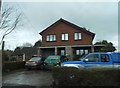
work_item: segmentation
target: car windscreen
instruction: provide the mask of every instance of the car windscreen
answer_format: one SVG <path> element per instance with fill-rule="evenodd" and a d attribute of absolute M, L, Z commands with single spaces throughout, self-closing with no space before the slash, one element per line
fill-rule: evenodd
<path fill-rule="evenodd" d="M 60 59 L 60 56 L 50 56 L 46 59 Z"/>
<path fill-rule="evenodd" d="M 41 59 L 40 57 L 34 57 L 29 60 L 30 61 L 37 61 Z"/>
<path fill-rule="evenodd" d="M 54 62 L 55 61 L 59 61 L 60 60 L 60 56 L 50 56 L 45 60 L 46 62 L 53 61 Z"/>
<path fill-rule="evenodd" d="M 80 57 L 79 56 L 79 61 L 82 61 L 84 57 L 88 55 L 89 54 L 86 54 L 84 55 Z"/>
<path fill-rule="evenodd" d="M 59 59 L 46 59 L 49 61 L 59 61 Z"/>

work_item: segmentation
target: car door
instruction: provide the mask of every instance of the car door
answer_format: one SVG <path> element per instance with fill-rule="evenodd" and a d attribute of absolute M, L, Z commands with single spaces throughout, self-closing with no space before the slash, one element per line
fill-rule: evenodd
<path fill-rule="evenodd" d="M 90 54 L 90 55 L 86 57 L 83 61 L 84 61 L 84 67 L 87 68 L 96 68 L 100 66 L 99 64 L 100 64 L 99 54 Z"/>
<path fill-rule="evenodd" d="M 108 54 L 100 54 L 100 65 L 101 67 L 106 68 L 107 67 L 108 68 L 112 68 L 113 66 L 110 55 Z"/>

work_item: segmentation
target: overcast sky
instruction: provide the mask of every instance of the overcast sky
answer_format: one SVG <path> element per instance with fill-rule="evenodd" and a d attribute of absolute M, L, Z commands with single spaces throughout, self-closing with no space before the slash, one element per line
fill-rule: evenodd
<path fill-rule="evenodd" d="M 96 34 L 93 43 L 94 43 L 97 41 L 104 40 L 108 40 L 108 41 L 113 43 L 116 47 L 117 49 L 118 43 L 118 3 L 116 2 L 7 2 L 2 4 L 4 7 L 6 3 L 7 4 L 12 5 L 20 11 L 18 12 L 22 12 L 23 13 L 23 17 L 21 21 L 21 22 L 23 25 L 17 28 L 9 35 L 5 38 L 6 44 L 5 49 L 10 48 L 8 49 L 13 49 L 17 46 L 21 46 L 23 43 L 28 42 L 34 45 L 34 43 L 40 39 L 41 39 L 41 36 L 39 34 L 40 32 L 61 18 L 65 19 L 66 20 L 79 26 L 84 27 L 88 29 Z M 1 32 L 0 36 L 2 36 L 3 33 Z"/>

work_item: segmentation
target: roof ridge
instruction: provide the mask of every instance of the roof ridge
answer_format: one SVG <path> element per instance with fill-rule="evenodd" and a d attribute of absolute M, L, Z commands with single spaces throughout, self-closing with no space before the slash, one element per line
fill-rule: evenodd
<path fill-rule="evenodd" d="M 48 27 L 38 34 L 41 34 L 41 36 L 43 32 L 47 31 L 47 30 L 52 28 L 54 26 L 61 22 L 63 22 L 69 25 L 78 29 L 81 29 L 82 31 L 87 33 L 93 36 L 94 39 L 95 33 L 92 32 L 88 30 L 84 27 L 81 27 L 68 21 L 63 19 L 64 18 L 61 18 Z"/>

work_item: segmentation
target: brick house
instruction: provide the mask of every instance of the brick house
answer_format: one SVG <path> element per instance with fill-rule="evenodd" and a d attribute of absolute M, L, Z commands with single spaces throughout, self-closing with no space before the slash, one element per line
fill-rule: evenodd
<path fill-rule="evenodd" d="M 96 46 L 92 44 L 95 34 L 96 33 L 93 33 L 89 31 L 84 28 L 78 26 L 61 18 L 62 19 L 60 19 L 51 25 L 41 32 L 39 33 L 42 37 L 42 44 L 40 48 L 39 46 L 39 53 L 44 57 L 46 57 L 50 55 L 66 55 L 70 58 L 68 59 L 72 59 L 76 56 L 83 56 L 83 55 L 88 53 L 90 52 L 94 52 L 94 50 Z M 98 45 L 97 47 L 99 47 Z"/>

